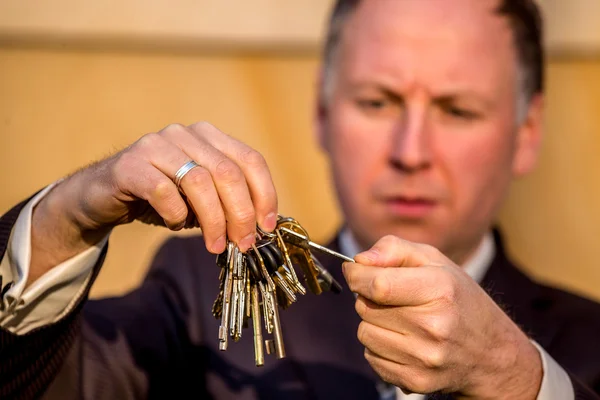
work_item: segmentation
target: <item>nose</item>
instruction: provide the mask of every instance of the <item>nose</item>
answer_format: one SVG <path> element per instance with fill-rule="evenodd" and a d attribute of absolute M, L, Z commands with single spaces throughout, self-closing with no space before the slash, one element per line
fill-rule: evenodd
<path fill-rule="evenodd" d="M 407 110 L 402 119 L 396 125 L 394 129 L 392 150 L 390 158 L 390 163 L 397 169 L 406 173 L 414 173 L 429 168 L 432 160 L 432 155 L 426 127 L 426 123 L 427 113 L 425 107 L 419 107 L 411 110 Z"/>

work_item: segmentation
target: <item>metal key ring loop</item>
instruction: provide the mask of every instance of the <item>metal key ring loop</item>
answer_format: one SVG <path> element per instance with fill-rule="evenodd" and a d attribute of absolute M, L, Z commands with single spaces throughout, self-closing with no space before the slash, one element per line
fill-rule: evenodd
<path fill-rule="evenodd" d="M 186 174 L 194 168 L 199 166 L 195 161 L 191 160 L 190 160 L 177 170 L 176 174 L 175 172 L 174 182 L 179 191 L 181 191 L 180 185 L 181 181 Z"/>

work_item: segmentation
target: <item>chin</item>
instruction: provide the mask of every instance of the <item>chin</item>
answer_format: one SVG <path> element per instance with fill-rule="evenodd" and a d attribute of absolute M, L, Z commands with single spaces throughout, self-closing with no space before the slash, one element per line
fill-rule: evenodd
<path fill-rule="evenodd" d="M 383 233 L 377 237 L 379 238 L 389 234 L 394 235 L 402 239 L 412 242 L 426 244 L 439 248 L 442 243 L 442 241 L 439 235 L 440 230 L 428 225 L 403 223 L 403 224 L 390 227 L 381 231 Z"/>

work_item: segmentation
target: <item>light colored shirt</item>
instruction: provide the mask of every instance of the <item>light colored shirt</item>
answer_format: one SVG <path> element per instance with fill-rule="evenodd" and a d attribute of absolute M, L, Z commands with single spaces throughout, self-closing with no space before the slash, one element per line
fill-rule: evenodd
<path fill-rule="evenodd" d="M 574 392 L 572 384 L 568 375 L 552 357 L 538 344 L 534 341 L 531 341 L 538 350 L 540 354 L 543 366 L 543 380 L 536 400 L 574 400 Z M 496 248 L 492 233 L 488 233 L 484 237 L 476 251 L 466 263 L 462 266 L 466 273 L 474 280 L 479 283 L 482 281 L 494 258 L 496 252 Z M 362 251 L 350 230 L 344 229 L 340 236 L 340 249 L 343 254 L 353 257 Z M 384 385 L 378 385 L 381 400 L 386 399 L 394 398 L 392 390 L 395 391 L 395 399 L 400 400 L 422 400 L 426 397 L 421 394 L 405 394 L 400 388 L 396 388 Z"/>
<path fill-rule="evenodd" d="M 29 201 L 21 211 L 10 235 L 6 252 L 0 263 L 0 274 L 4 285 L 13 281 L 12 286 L 1 300 L 4 307 L 0 307 L 0 326 L 18 335 L 25 334 L 36 328 L 54 323 L 69 313 L 75 305 L 91 279 L 92 271 L 108 239 L 108 235 L 99 243 L 53 268 L 25 289 L 29 274 L 31 254 L 31 228 L 33 208 L 51 189 L 56 183 L 48 186 Z"/>
<path fill-rule="evenodd" d="M 29 274 L 31 254 L 31 225 L 33 208 L 54 185 L 53 183 L 32 198 L 21 211 L 10 235 L 7 250 L 0 263 L 0 275 L 5 285 L 10 282 L 14 283 L 1 300 L 4 306 L 0 308 L 0 327 L 19 335 L 25 334 L 36 328 L 54 323 L 62 318 L 70 312 L 89 283 L 93 268 L 107 242 L 109 234 L 96 245 L 54 267 L 25 289 Z M 540 353 L 543 364 L 544 374 L 540 391 L 536 400 L 574 400 L 574 392 L 569 376 L 537 343 L 533 342 Z M 495 254 L 495 245 L 491 235 L 487 235 L 474 255 L 464 267 L 468 274 L 478 282 L 483 278 Z M 343 253 L 353 256 L 360 252 L 360 248 L 349 231 L 344 231 L 340 238 L 341 249 Z M 424 396 L 416 394 L 406 395 L 399 389 L 395 388 L 397 400 L 421 400 Z"/>

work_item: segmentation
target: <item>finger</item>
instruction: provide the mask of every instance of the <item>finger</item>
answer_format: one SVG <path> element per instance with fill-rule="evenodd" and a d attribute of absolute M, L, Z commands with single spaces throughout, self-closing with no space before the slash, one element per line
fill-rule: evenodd
<path fill-rule="evenodd" d="M 376 354 L 383 354 L 387 359 L 396 363 L 405 364 L 418 364 L 419 362 L 410 352 L 409 346 L 410 338 L 403 334 L 382 328 L 365 321 L 362 321 L 359 325 L 357 332 L 358 339 L 367 349 Z"/>
<path fill-rule="evenodd" d="M 202 167 L 196 167 L 191 170 L 181 179 L 180 186 L 185 195 L 187 201 L 194 212 L 202 230 L 205 243 L 208 250 L 216 254 L 223 252 L 226 244 L 226 224 L 224 212 L 212 178 L 209 172 Z M 137 146 L 150 163 L 167 176 L 170 180 L 174 180 L 178 169 L 190 160 L 189 156 L 182 151 L 178 146 L 157 134 L 148 134 L 139 140 Z"/>
<path fill-rule="evenodd" d="M 368 349 L 365 349 L 365 358 L 381 379 L 411 393 L 429 394 L 441 390 L 444 386 L 441 379 L 434 379 L 437 377 L 424 369 L 408 364 L 400 364 L 388 359 L 383 355 L 375 353 Z"/>
<path fill-rule="evenodd" d="M 118 174 L 116 183 L 124 193 L 128 193 L 135 198 L 146 200 L 150 205 L 160 216 L 168 228 L 174 230 L 181 230 L 185 225 L 188 212 L 188 208 L 172 180 L 155 167 L 150 164 L 145 160 L 137 158 L 132 158 L 124 154 L 119 161 L 128 168 L 120 168 L 123 173 Z M 124 161 L 123 158 L 130 158 Z"/>
<path fill-rule="evenodd" d="M 456 310 L 449 304 L 447 306 L 441 302 L 436 302 L 436 307 L 435 312 L 430 306 L 404 306 L 400 307 L 394 306 L 385 306 L 379 305 L 359 295 L 356 300 L 355 307 L 356 311 L 363 321 L 387 330 L 396 332 L 409 337 L 417 337 L 422 341 L 427 341 L 430 346 L 447 343 L 451 341 L 454 334 L 458 330 Z"/>
<path fill-rule="evenodd" d="M 428 265 L 452 263 L 436 249 L 431 246 L 412 242 L 404 240 L 392 235 L 387 235 L 376 242 L 370 249 L 355 256 L 356 262 L 367 265 L 382 267 L 418 267 L 422 265 Z"/>
<path fill-rule="evenodd" d="M 425 304 L 432 300 L 433 289 L 436 277 L 436 273 L 430 265 L 419 268 L 391 268 L 367 266 L 361 264 L 345 262 L 343 266 L 343 273 L 351 291 L 360 295 L 380 305 L 401 306 L 415 306 Z"/>
<path fill-rule="evenodd" d="M 185 194 L 197 218 L 200 225 L 207 249 L 214 254 L 219 254 L 224 251 L 226 247 L 227 231 L 227 225 L 225 213 L 219 196 L 210 173 L 204 167 L 196 167 L 183 177 L 180 184 L 181 189 Z"/>
<path fill-rule="evenodd" d="M 239 246 L 242 251 L 246 251 L 255 242 L 256 222 L 254 207 L 244 174 L 237 164 L 210 144 L 187 128 L 177 125 L 165 128 L 161 133 L 178 145 L 190 158 L 209 171 L 218 194 L 225 215 L 227 236 Z"/>
<path fill-rule="evenodd" d="M 380 305 L 358 294 L 355 304 L 355 310 L 362 320 L 371 324 L 405 335 L 414 330 L 413 323 L 411 316 L 414 311 L 414 307 L 408 306 L 394 306 Z M 408 313 L 403 312 L 406 309 Z"/>
<path fill-rule="evenodd" d="M 271 231 L 276 227 L 278 205 L 277 196 L 275 188 L 269 168 L 264 158 L 260 153 L 249 146 L 222 132 L 210 124 L 203 122 L 189 126 L 193 131 L 209 142 L 231 159 L 234 160 L 243 172 L 246 178 L 256 213 L 256 219 L 260 227 L 266 231 Z"/>

